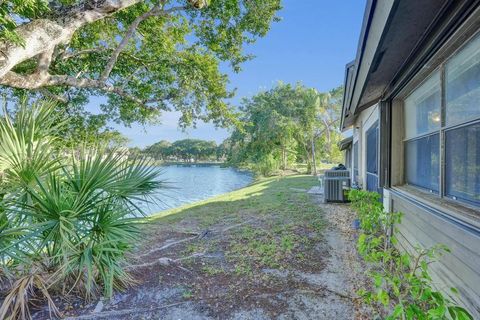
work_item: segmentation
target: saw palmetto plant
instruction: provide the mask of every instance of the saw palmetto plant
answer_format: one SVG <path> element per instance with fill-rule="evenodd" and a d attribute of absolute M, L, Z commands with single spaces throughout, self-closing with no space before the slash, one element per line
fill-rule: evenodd
<path fill-rule="evenodd" d="M 23 103 L 13 117 L 5 110 L 0 123 L 0 260 L 1 293 L 4 297 L 0 312 L 0 318 L 29 317 L 28 306 L 35 300 L 42 298 L 52 304 L 50 294 L 59 292 L 65 294 L 72 292 L 93 295 L 102 292 L 106 296 L 110 296 L 114 290 L 124 288 L 132 280 L 123 268 L 125 254 L 138 234 L 142 215 L 141 202 L 154 201 L 154 194 L 162 185 L 158 170 L 143 159 L 129 159 L 122 153 L 115 150 L 78 148 L 74 150 L 63 150 L 58 133 L 63 124 L 53 113 L 53 103 L 43 102 L 29 106 Z M 57 311 L 51 307 L 52 313 Z"/>

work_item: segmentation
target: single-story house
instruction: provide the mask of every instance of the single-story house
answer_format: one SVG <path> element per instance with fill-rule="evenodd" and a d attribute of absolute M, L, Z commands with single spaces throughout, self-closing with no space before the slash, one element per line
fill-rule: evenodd
<path fill-rule="evenodd" d="M 400 249 L 410 252 L 417 246 L 430 247 L 441 242 L 452 250 L 431 266 L 432 277 L 438 287 L 446 292 L 451 286 L 458 289 L 460 297 L 454 297 L 470 311 L 476 319 L 480 319 L 480 1 L 464 0 L 367 0 L 366 8 L 356 58 L 346 66 L 344 101 L 341 122 L 342 130 L 353 130 L 352 142 L 346 145 L 353 181 L 366 190 L 381 192 L 386 210 L 403 212 L 403 218 L 397 233 Z"/>

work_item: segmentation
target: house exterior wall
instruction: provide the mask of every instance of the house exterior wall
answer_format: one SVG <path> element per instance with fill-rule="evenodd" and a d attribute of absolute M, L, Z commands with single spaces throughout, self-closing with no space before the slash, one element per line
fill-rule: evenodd
<path fill-rule="evenodd" d="M 415 248 L 428 248 L 438 244 L 446 245 L 452 252 L 442 256 L 438 261 L 432 264 L 430 270 L 435 286 L 467 309 L 473 314 L 475 319 L 480 319 L 480 220 L 476 219 L 474 209 L 468 219 L 457 212 L 455 206 L 446 206 L 442 204 L 435 204 L 435 200 L 412 187 L 404 187 L 404 154 L 403 145 L 404 133 L 402 101 L 392 100 L 392 115 L 390 125 L 392 135 L 391 150 L 391 187 L 384 188 L 383 195 L 384 208 L 389 212 L 401 212 L 403 215 L 401 224 L 397 225 L 398 249 L 415 255 Z M 353 142 L 359 142 L 359 179 L 362 183 L 363 188 L 366 184 L 366 132 L 379 117 L 379 106 L 376 105 L 361 112 L 355 122 Z M 458 289 L 459 295 L 455 295 L 450 291 L 452 287 Z M 381 150 L 382 154 L 389 150 Z"/>
<path fill-rule="evenodd" d="M 398 32 L 409 18 L 395 12 L 400 8 L 394 6 L 390 14 L 393 20 L 397 19 L 397 29 L 390 23 L 388 28 L 384 28 L 387 24 L 372 22 L 373 29 L 360 38 L 367 43 L 372 39 L 377 39 L 376 27 L 383 28 L 383 38 L 390 40 L 369 52 L 368 45 L 364 57 L 360 56 L 349 68 L 354 70 L 371 65 L 369 58 L 375 54 L 379 56 L 378 66 L 358 76 L 356 86 L 351 80 L 345 83 L 346 88 L 350 86 L 353 98 L 347 99 L 343 109 L 343 129 L 352 125 L 354 129 L 353 142 L 359 144 L 359 185 L 366 187 L 366 132 L 376 120 L 380 118 L 380 168 L 384 207 L 389 212 L 399 211 L 404 215 L 402 221 L 397 227 L 398 248 L 413 254 L 416 247 L 428 248 L 438 244 L 445 244 L 451 251 L 429 266 L 436 289 L 442 290 L 468 309 L 475 319 L 480 319 L 480 206 L 476 203 L 458 201 L 456 197 L 447 197 L 445 177 L 447 148 L 445 137 L 449 130 L 456 130 L 454 126 L 445 124 L 447 99 L 446 88 L 446 69 L 451 57 L 476 35 L 480 33 L 480 6 L 477 2 L 460 0 L 448 3 L 452 10 L 445 10 L 432 21 L 428 30 L 421 29 L 422 36 L 407 59 L 396 59 L 401 62 L 391 75 L 385 74 L 385 69 L 380 64 L 393 63 L 397 60 L 385 60 L 384 51 L 394 51 L 402 43 Z M 417 161 L 407 169 L 404 146 L 415 139 L 423 139 L 432 132 L 405 137 L 404 104 L 406 98 L 434 72 L 440 72 L 440 100 L 441 126 L 432 130 L 439 135 L 437 151 L 431 158 L 438 157 L 438 189 L 416 187 L 407 183 L 405 171 L 414 176 L 424 175 L 426 166 L 420 159 L 430 154 L 422 145 L 409 160 Z M 378 104 L 368 108 L 370 103 L 355 103 L 364 99 L 365 88 L 369 86 L 382 86 L 382 92 L 372 101 Z M 459 122 L 459 126 L 476 126 L 480 121 L 476 109 L 469 109 L 471 114 L 477 114 L 464 123 Z M 466 93 L 472 85 L 480 91 L 479 78 L 471 77 L 467 84 L 460 86 Z M 474 163 L 478 157 L 475 152 L 468 152 L 470 158 L 464 157 L 461 163 Z M 478 138 L 470 138 L 467 150 L 478 150 Z M 417 7 L 422 2 L 402 1 L 405 6 Z M 465 177 L 480 175 L 469 165 L 470 172 Z M 474 182 L 470 182 L 468 192 L 476 194 Z M 451 287 L 458 289 L 458 296 L 452 294 Z M 458 66 L 468 70 L 468 65 L 462 66 L 463 59 Z M 413 121 L 410 125 L 416 127 L 419 122 Z M 451 165 L 453 169 L 459 166 Z M 421 170 L 411 170 L 415 167 Z"/>
<path fill-rule="evenodd" d="M 358 142 L 358 148 L 359 152 L 358 161 L 359 161 L 358 165 L 359 173 L 357 182 L 361 187 L 366 186 L 366 178 L 367 180 L 366 171 L 367 166 L 366 161 L 366 133 L 369 128 L 379 119 L 379 108 L 378 104 L 377 104 L 361 112 L 356 119 L 354 124 L 353 137 L 353 143 Z"/>
<path fill-rule="evenodd" d="M 412 199 L 411 195 L 395 190 L 388 191 L 392 212 L 402 212 L 403 216 L 401 224 L 397 226 L 398 231 L 396 235 L 399 249 L 415 254 L 415 248 L 428 248 L 438 244 L 445 245 L 452 251 L 441 256 L 439 261 L 430 265 L 430 273 L 436 286 L 465 307 L 472 313 L 475 319 L 480 319 L 480 232 L 446 215 L 441 211 L 432 209 L 423 199 Z M 458 291 L 460 296 L 453 295 L 449 288 L 455 287 Z"/>
<path fill-rule="evenodd" d="M 480 319 L 480 208 L 443 197 L 445 180 L 442 175 L 445 169 L 439 169 L 438 178 L 441 189 L 436 193 L 406 184 L 405 174 L 406 170 L 405 149 L 405 121 L 411 121 L 410 117 L 405 120 L 405 98 L 414 90 L 409 84 L 397 96 L 389 98 L 392 116 L 390 120 L 391 138 L 390 150 L 382 150 L 382 152 L 390 152 L 390 183 L 384 190 L 384 206 L 390 212 L 401 212 L 403 216 L 402 221 L 397 227 L 398 248 L 415 255 L 415 248 L 429 248 L 438 244 L 446 245 L 451 252 L 444 254 L 437 262 L 430 264 L 430 272 L 436 287 L 468 309 L 476 319 Z M 413 85 L 418 87 L 418 83 L 429 76 L 432 73 L 416 74 L 412 79 Z M 453 55 L 444 55 L 444 58 L 437 58 L 438 63 L 437 70 L 441 70 Z M 456 42 L 456 47 L 450 47 L 451 52 L 455 52 L 455 48 L 461 48 L 472 38 L 465 37 L 464 43 L 460 43 L 454 38 L 450 40 Z M 440 168 L 445 166 L 445 148 L 443 142 L 440 149 Z M 452 294 L 450 287 L 458 290 L 458 295 Z M 442 104 L 443 118 L 446 112 L 444 108 L 445 100 Z M 445 91 L 445 84 L 439 87 Z M 446 131 L 441 131 L 442 138 Z M 476 148 L 473 144 L 469 148 Z"/>

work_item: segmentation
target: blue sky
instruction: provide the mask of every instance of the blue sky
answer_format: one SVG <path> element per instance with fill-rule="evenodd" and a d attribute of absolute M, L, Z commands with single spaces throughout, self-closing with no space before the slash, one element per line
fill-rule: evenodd
<path fill-rule="evenodd" d="M 354 59 L 366 0 L 283 0 L 283 10 L 278 14 L 283 20 L 273 24 L 271 31 L 266 36 L 247 48 L 248 53 L 254 54 L 257 58 L 244 64 L 242 72 L 238 74 L 225 70 L 230 76 L 230 88 L 237 88 L 237 96 L 231 101 L 237 105 L 242 97 L 251 96 L 260 90 L 270 88 L 278 81 L 293 83 L 300 82 L 307 86 L 316 88 L 321 91 L 326 91 L 343 83 L 344 71 L 345 64 Z M 221 142 L 230 134 L 224 129 L 215 129 L 213 125 L 203 123 L 198 125 L 196 129 L 189 129 L 183 133 L 177 126 L 178 115 L 174 113 L 167 113 L 162 116 L 160 125 L 143 127 L 135 125 L 130 128 L 114 126 L 130 139 L 130 146 L 144 147 L 160 140 L 167 140 L 172 141 L 185 138 L 196 138 Z M 91 107 L 98 105 L 99 100 L 91 100 Z"/>

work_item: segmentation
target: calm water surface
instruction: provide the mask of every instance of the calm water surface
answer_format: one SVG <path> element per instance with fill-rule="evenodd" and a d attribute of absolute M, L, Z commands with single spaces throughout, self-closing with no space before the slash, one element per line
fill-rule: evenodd
<path fill-rule="evenodd" d="M 159 190 L 157 203 L 148 205 L 146 212 L 152 214 L 164 210 L 177 207 L 186 204 L 202 200 L 241 188 L 252 182 L 253 178 L 251 173 L 231 168 L 224 168 L 214 165 L 169 165 L 162 167 L 162 174 L 161 179 L 166 180 L 168 185 L 172 189 L 165 189 Z"/>

